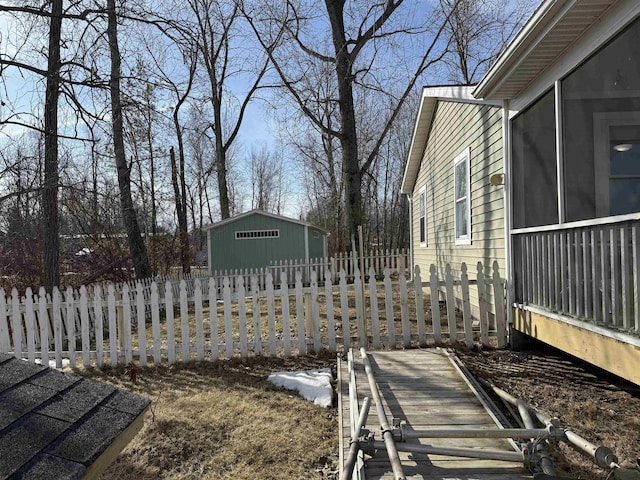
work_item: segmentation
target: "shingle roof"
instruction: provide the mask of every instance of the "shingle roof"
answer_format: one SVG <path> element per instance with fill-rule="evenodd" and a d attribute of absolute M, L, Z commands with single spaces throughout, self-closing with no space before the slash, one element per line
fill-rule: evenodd
<path fill-rule="evenodd" d="M 130 440 L 141 427 L 143 416 L 150 403 L 148 399 L 98 382 L 26 362 L 5 354 L 0 354 L 0 479 L 77 479 L 95 475 L 101 471 Z"/>

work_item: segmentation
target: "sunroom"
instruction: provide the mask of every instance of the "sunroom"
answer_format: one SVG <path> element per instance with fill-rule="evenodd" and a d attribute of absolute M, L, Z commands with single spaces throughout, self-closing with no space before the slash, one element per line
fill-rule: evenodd
<path fill-rule="evenodd" d="M 507 182 L 508 252 L 511 287 L 510 292 L 515 328 L 636 382 L 640 381 L 640 209 L 640 2 L 604 0 L 546 1 L 475 90 L 475 97 L 503 101 L 505 112 L 505 171 Z"/>

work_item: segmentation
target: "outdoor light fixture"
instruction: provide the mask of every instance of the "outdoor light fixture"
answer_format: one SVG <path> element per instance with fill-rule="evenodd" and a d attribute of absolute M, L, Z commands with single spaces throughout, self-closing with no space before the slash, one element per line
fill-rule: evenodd
<path fill-rule="evenodd" d="M 613 146 L 613 149 L 618 152 L 624 152 L 628 151 L 632 148 L 632 144 L 628 143 L 621 143 L 623 144 L 618 144 Z"/>

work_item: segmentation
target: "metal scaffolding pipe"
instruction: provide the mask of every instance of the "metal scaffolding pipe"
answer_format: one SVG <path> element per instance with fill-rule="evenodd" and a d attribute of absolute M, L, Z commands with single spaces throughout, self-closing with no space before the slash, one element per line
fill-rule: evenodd
<path fill-rule="evenodd" d="M 534 443 L 535 455 L 539 458 L 540 466 L 543 472 L 544 473 L 550 476 L 555 476 L 555 470 L 552 461 L 544 444 L 539 442 L 535 442 L 536 438 L 532 437 L 531 439 Z M 526 403 L 521 400 L 517 399 L 516 404 L 519 413 L 526 428 L 534 428 L 535 425 L 531 416 L 530 408 Z"/>
<path fill-rule="evenodd" d="M 607 468 L 611 469 L 615 468 L 619 468 L 617 456 L 608 448 L 603 446 L 597 446 L 570 430 L 565 430 L 565 435 L 568 441 L 573 445 L 586 454 L 592 457 L 597 465 L 603 468 Z"/>
<path fill-rule="evenodd" d="M 349 453 L 345 464 L 343 470 L 341 478 L 344 480 L 350 479 L 353 473 L 359 449 L 359 445 L 357 441 L 362 428 L 366 422 L 370 407 L 371 401 L 370 397 L 365 397 L 364 399 L 362 408 L 354 430 L 352 433 Z"/>
<path fill-rule="evenodd" d="M 429 445 L 402 443 L 396 445 L 399 451 L 414 453 L 418 453 L 459 457 L 481 459 L 494 460 L 522 463 L 524 462 L 524 455 L 519 452 L 513 452 L 497 451 L 474 449 L 469 449 L 449 447 L 436 447 Z M 384 443 L 379 441 L 373 441 L 373 447 L 379 449 L 384 447 Z"/>
<path fill-rule="evenodd" d="M 569 429 L 564 430 L 565 439 L 583 453 L 591 457 L 598 466 L 611 469 L 615 468 L 619 468 L 617 456 L 608 448 L 603 446 L 597 446 L 582 437 Z M 483 379 L 478 379 L 483 385 L 493 390 L 499 397 L 516 406 L 519 400 L 498 387 Z M 552 419 L 546 415 L 525 404 L 530 412 L 537 417 L 540 422 L 548 425 L 553 423 Z"/>
<path fill-rule="evenodd" d="M 548 438 L 553 435 L 546 429 L 540 429 L 536 428 L 530 429 L 503 429 L 450 429 L 402 430 L 402 439 L 429 438 L 516 438 L 520 439 L 531 438 Z"/>
<path fill-rule="evenodd" d="M 392 432 L 389 426 L 378 388 L 365 347 L 361 347 L 360 351 L 372 395 L 375 402 L 381 429 L 383 433 L 384 445 L 386 448 L 394 475 L 396 480 L 405 480 L 404 474 L 396 446 L 394 441 Z"/>

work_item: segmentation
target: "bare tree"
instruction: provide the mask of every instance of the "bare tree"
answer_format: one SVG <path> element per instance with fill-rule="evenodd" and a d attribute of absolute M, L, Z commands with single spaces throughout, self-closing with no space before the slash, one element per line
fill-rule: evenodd
<path fill-rule="evenodd" d="M 273 212 L 279 215 L 283 213 L 286 192 L 285 184 L 285 171 L 282 156 L 273 151 L 269 150 L 266 145 L 252 149 L 249 155 L 249 162 L 250 172 L 249 177 L 251 185 L 251 208 L 260 210 Z"/>
<path fill-rule="evenodd" d="M 517 2 L 512 2 L 508 0 L 440 0 L 441 7 L 443 12 L 450 12 L 446 26 L 446 35 L 450 40 L 451 53 L 443 59 L 448 69 L 449 81 L 459 84 L 470 85 L 477 82 L 512 37 L 519 29 L 535 7 L 539 4 L 539 0 L 525 0 Z"/>
<path fill-rule="evenodd" d="M 117 28 L 117 14 L 115 0 L 107 0 L 108 21 L 107 34 L 110 49 L 111 69 L 109 85 L 110 89 L 114 151 L 120 191 L 120 199 L 123 219 L 128 239 L 130 252 L 137 278 L 145 278 L 150 277 L 152 273 L 131 195 L 131 181 L 130 170 L 126 160 L 123 133 L 123 118 L 120 94 L 121 60 L 119 48 Z"/>
<path fill-rule="evenodd" d="M 258 61 L 255 70 L 246 69 L 246 65 L 256 53 L 246 49 L 246 39 L 241 38 L 237 26 L 241 18 L 237 2 L 219 2 L 215 0 L 188 0 L 188 4 L 195 19 L 195 34 L 193 38 L 209 84 L 207 95 L 210 99 L 213 116 L 211 128 L 214 133 L 215 149 L 215 160 L 221 217 L 225 219 L 230 216 L 231 208 L 228 180 L 228 153 L 239 132 L 248 105 L 259 88 L 267 68 L 268 60 Z M 241 97 L 237 97 L 237 111 L 232 112 L 233 97 L 227 89 L 229 82 L 234 78 L 240 78 L 249 87 Z"/>
<path fill-rule="evenodd" d="M 344 214 L 347 233 L 356 233 L 356 227 L 364 221 L 362 190 L 364 177 L 370 174 L 370 170 L 403 104 L 424 72 L 444 55 L 441 38 L 446 20 L 432 12 L 429 21 L 417 22 L 417 12 L 402 12 L 403 0 L 378 1 L 365 9 L 349 4 L 344 0 L 324 0 L 325 17 L 314 16 L 315 4 L 311 6 L 301 1 L 287 0 L 285 7 L 274 6 L 270 9 L 245 7 L 244 11 L 258 38 L 273 63 L 283 85 L 310 121 L 327 135 L 336 139 L 340 145 L 342 181 L 345 200 Z M 397 73 L 387 79 L 391 83 L 381 84 L 376 66 L 380 61 L 378 53 L 395 38 L 423 34 L 428 31 L 430 35 L 421 37 L 424 47 L 415 63 L 401 67 L 407 72 L 400 81 Z M 338 121 L 330 125 L 312 109 L 313 99 L 301 78 L 310 63 L 324 63 L 331 66 L 337 93 L 336 97 L 324 99 L 338 106 Z M 360 148 L 356 99 L 362 90 L 373 90 L 388 99 L 388 109 L 381 113 L 381 123 L 364 152 Z M 318 36 L 313 33 L 323 21 L 331 38 L 331 46 L 313 43 Z M 390 85 L 399 83 L 401 88 L 388 89 Z M 274 31 L 273 21 L 278 21 L 280 27 Z"/>

